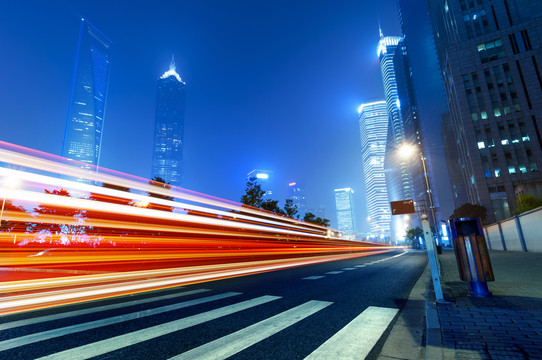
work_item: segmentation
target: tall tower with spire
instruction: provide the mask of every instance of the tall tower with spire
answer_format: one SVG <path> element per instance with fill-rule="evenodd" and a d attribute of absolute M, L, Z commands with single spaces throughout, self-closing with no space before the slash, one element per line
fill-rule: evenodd
<path fill-rule="evenodd" d="M 152 177 L 160 177 L 167 183 L 176 186 L 182 186 L 183 167 L 184 127 L 185 101 L 185 89 L 186 85 L 177 72 L 173 55 L 172 59 L 168 70 L 158 79 L 155 117 L 154 136 L 152 167 Z"/>

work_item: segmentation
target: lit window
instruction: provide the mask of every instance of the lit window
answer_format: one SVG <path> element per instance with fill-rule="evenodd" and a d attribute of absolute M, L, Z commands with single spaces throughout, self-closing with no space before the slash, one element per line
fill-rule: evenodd
<path fill-rule="evenodd" d="M 486 111 L 482 111 L 481 113 L 481 117 L 482 119 L 486 119 L 488 118 L 487 113 Z"/>
<path fill-rule="evenodd" d="M 494 171 L 495 177 L 500 177 L 501 175 L 500 169 L 497 169 L 497 167 Z"/>
<path fill-rule="evenodd" d="M 485 148 L 485 144 L 484 141 L 479 141 L 478 143 L 478 147 L 479 149 L 483 149 Z"/>
<path fill-rule="evenodd" d="M 516 170 L 514 166 L 509 166 L 508 168 L 509 174 L 516 174 Z"/>
<path fill-rule="evenodd" d="M 504 145 L 509 145 L 509 140 L 507 139 L 503 139 L 502 141 L 501 139 L 501 144 Z"/>
<path fill-rule="evenodd" d="M 527 173 L 527 169 L 525 165 L 519 165 L 519 169 L 521 173 Z"/>
<path fill-rule="evenodd" d="M 491 177 L 491 173 L 490 170 L 486 170 L 485 172 L 485 176 L 486 178 L 490 178 Z"/>
<path fill-rule="evenodd" d="M 527 135 L 522 137 L 522 141 L 526 142 L 530 141 L 530 137 Z"/>
<path fill-rule="evenodd" d="M 501 116 L 501 112 L 499 108 L 495 108 L 494 111 L 494 115 L 495 117 L 499 117 Z"/>
<path fill-rule="evenodd" d="M 513 138 L 512 143 L 519 143 L 519 140 L 518 139 L 514 139 Z"/>

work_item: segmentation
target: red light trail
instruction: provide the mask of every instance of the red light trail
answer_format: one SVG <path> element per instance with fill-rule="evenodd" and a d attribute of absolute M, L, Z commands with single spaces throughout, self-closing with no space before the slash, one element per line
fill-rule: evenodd
<path fill-rule="evenodd" d="M 6 165 L 0 168 L 0 196 L 2 200 L 0 243 L 0 315 L 58 305 L 189 284 L 381 253 L 396 248 L 388 245 L 348 240 L 337 237 L 337 233 L 324 227 L 229 201 L 179 188 L 166 186 L 148 180 L 102 168 L 97 172 L 70 166 L 73 161 L 0 141 L 0 161 Z"/>

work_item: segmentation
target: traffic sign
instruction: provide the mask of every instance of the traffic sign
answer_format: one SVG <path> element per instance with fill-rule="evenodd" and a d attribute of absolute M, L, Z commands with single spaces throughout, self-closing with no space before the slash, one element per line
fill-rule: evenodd
<path fill-rule="evenodd" d="M 396 201 L 390 202 L 391 210 L 393 215 L 410 214 L 415 212 L 414 200 L 412 199 L 408 199 L 406 200 Z"/>

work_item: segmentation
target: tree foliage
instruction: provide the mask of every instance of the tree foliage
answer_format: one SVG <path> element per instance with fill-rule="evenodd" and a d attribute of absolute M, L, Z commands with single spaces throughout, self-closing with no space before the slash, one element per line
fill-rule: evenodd
<path fill-rule="evenodd" d="M 295 217 L 298 213 L 298 210 L 297 205 L 293 204 L 293 200 L 291 199 L 286 199 L 285 202 L 284 208 L 284 212 L 287 216 L 291 217 Z"/>
<path fill-rule="evenodd" d="M 303 219 L 304 221 L 313 223 L 327 227 L 329 226 L 330 222 L 330 220 L 328 219 L 317 217 L 313 213 L 309 212 L 307 212 L 304 217 Z"/>
<path fill-rule="evenodd" d="M 164 180 L 163 178 L 159 177 L 153 177 L 149 182 L 149 184 L 158 187 L 163 188 L 169 190 L 171 189 L 171 185 Z M 147 192 L 147 196 L 162 199 L 172 201 L 174 200 L 174 197 L 172 196 L 156 193 L 151 192 Z M 174 207 L 157 204 L 148 204 L 148 208 L 166 211 L 173 211 Z"/>
<path fill-rule="evenodd" d="M 521 195 L 518 199 L 517 205 L 514 211 L 514 214 L 520 214 L 539 207 L 542 206 L 542 198 L 529 194 L 523 194 L 525 195 Z"/>
<path fill-rule="evenodd" d="M 0 224 L 0 230 L 6 232 L 21 232 L 26 230 L 26 224 L 19 222 L 10 220 L 7 214 L 10 212 L 26 212 L 24 208 L 20 206 L 14 205 L 9 199 L 2 200 L 3 205 L 2 214 Z"/>
<path fill-rule="evenodd" d="M 409 246 L 416 247 L 416 249 L 419 245 L 419 242 L 416 240 L 423 236 L 423 231 L 418 225 L 417 227 L 409 229 L 406 233 L 405 240 L 407 245 Z"/>
<path fill-rule="evenodd" d="M 487 212 L 486 208 L 482 206 L 469 203 L 466 203 L 455 209 L 450 218 L 451 219 L 469 217 L 480 217 L 483 223 L 485 221 L 486 213 Z"/>
<path fill-rule="evenodd" d="M 258 208 L 262 208 L 263 197 L 266 192 L 262 189 L 260 184 L 257 182 L 255 177 L 250 177 L 247 181 L 245 193 L 241 198 L 241 203 L 250 206 Z"/>

